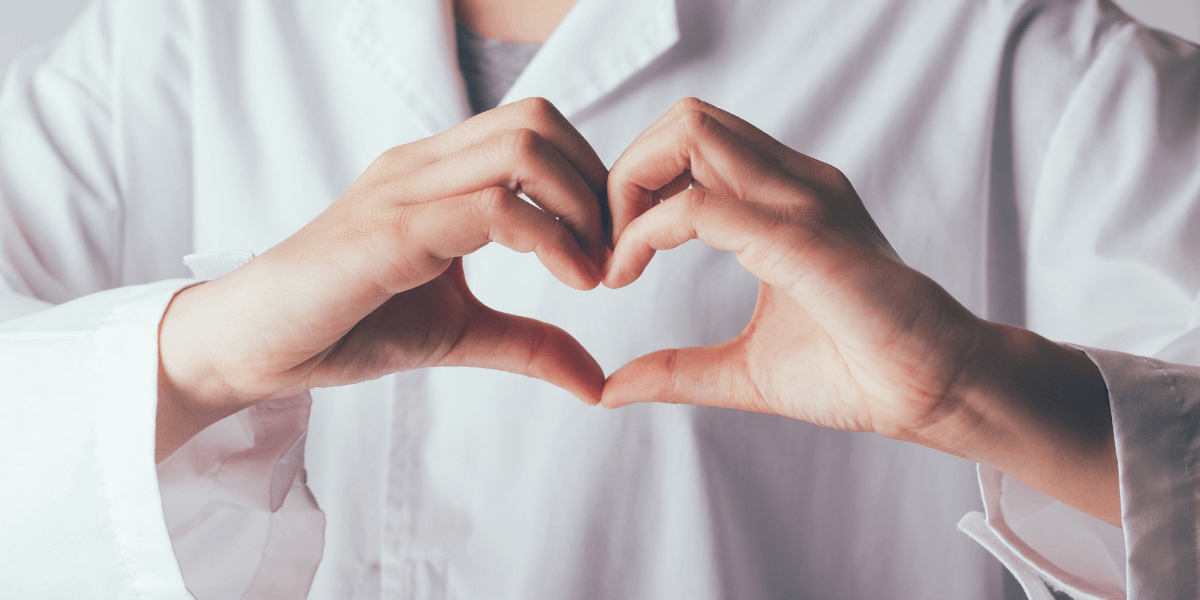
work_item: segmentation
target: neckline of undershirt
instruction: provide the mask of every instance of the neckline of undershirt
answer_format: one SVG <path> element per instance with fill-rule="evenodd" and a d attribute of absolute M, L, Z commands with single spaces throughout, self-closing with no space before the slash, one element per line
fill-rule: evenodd
<path fill-rule="evenodd" d="M 487 38 L 476 33 L 460 23 L 456 22 L 459 66 L 465 81 L 472 110 L 477 114 L 496 107 L 531 61 L 542 45 L 538 43 L 511 43 Z"/>

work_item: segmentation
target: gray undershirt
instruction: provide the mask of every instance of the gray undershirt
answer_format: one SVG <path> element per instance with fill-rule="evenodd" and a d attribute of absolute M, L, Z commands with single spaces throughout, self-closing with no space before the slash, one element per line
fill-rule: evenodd
<path fill-rule="evenodd" d="M 541 43 L 517 44 L 488 39 L 479 35 L 460 24 L 456 23 L 459 66 L 464 77 L 471 106 L 476 115 L 497 106 L 540 48 Z"/>

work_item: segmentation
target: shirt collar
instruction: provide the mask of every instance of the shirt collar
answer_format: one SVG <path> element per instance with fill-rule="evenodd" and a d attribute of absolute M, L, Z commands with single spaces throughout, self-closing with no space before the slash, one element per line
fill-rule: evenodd
<path fill-rule="evenodd" d="M 505 96 L 502 104 L 533 96 L 546 97 L 567 117 L 586 108 L 636 74 L 678 43 L 679 33 L 675 0 L 579 0 Z"/>
<path fill-rule="evenodd" d="M 568 117 L 581 111 L 646 67 L 679 41 L 675 0 L 580 0 L 563 21 L 507 93 L 502 104 L 532 95 L 549 99 Z M 465 87 L 458 67 L 452 6 L 449 0 L 353 0 L 348 4 L 341 26 L 341 35 L 370 67 L 396 89 L 406 107 L 431 136 L 449 128 L 472 116 Z"/>

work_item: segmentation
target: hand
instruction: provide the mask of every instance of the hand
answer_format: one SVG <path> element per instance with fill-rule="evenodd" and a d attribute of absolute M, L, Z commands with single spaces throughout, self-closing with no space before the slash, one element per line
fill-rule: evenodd
<path fill-rule="evenodd" d="M 176 296 L 162 321 L 159 438 L 160 458 L 215 421 L 262 400 L 289 396 L 311 388 L 344 385 L 425 366 L 469 366 L 503 370 L 544 379 L 591 403 L 598 402 L 604 374 L 596 362 L 568 333 L 542 322 L 496 312 L 481 304 L 466 286 L 460 258 L 493 241 L 520 252 L 534 252 L 546 268 L 564 283 L 581 290 L 595 288 L 606 253 L 600 200 L 608 172 L 589 145 L 548 102 L 536 98 L 492 110 L 440 135 L 390 150 L 377 160 L 336 202 L 304 228 L 243 267 L 222 278 L 187 289 Z M 540 210 L 516 196 L 523 192 Z"/>
<path fill-rule="evenodd" d="M 710 347 L 660 351 L 637 360 L 611 375 L 603 395 L 606 407 L 649 399 L 715 405 L 783 415 L 830 427 L 901 437 L 952 409 L 955 387 L 979 335 L 979 321 L 929 279 L 904 265 L 876 226 L 846 178 L 836 169 L 793 151 L 733 115 L 697 101 L 683 101 L 641 135 L 614 165 L 608 183 L 617 243 L 604 282 L 611 287 L 625 286 L 639 276 L 656 250 L 673 248 L 694 237 L 715 248 L 733 251 L 744 266 L 761 280 L 757 307 L 744 333 L 728 342 Z"/>
<path fill-rule="evenodd" d="M 1115 454 L 1105 385 L 1094 365 L 1081 353 L 1052 343 L 1029 332 L 979 320 L 928 277 L 904 265 L 871 218 L 847 179 L 837 169 L 791 150 L 735 116 L 695 100 L 682 101 L 637 139 L 612 167 L 608 187 L 616 245 L 603 282 L 610 287 L 626 286 L 641 274 L 656 250 L 672 249 L 691 239 L 734 253 L 741 264 L 760 279 L 758 303 L 746 329 L 732 340 L 710 347 L 663 350 L 637 359 L 609 376 L 601 400 L 608 408 L 644 401 L 702 404 L 782 415 L 837 429 L 872 432 L 918 443 L 989 464 L 1090 513 L 1120 523 Z"/>

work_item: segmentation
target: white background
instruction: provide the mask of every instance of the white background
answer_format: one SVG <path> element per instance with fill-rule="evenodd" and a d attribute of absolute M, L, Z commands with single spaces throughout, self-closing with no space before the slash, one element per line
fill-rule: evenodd
<path fill-rule="evenodd" d="M 13 56 L 24 48 L 50 40 L 61 32 L 89 0 L 0 0 L 0 68 L 5 70 Z M 1200 41 L 1200 0 L 1116 0 L 1119 4 L 1136 17 L 1151 25 L 1171 32 L 1194 41 Z"/>

